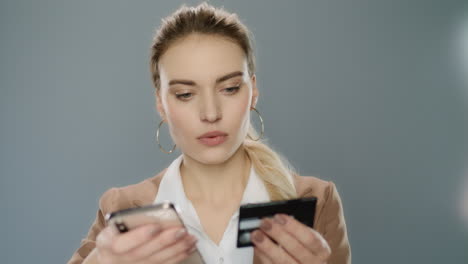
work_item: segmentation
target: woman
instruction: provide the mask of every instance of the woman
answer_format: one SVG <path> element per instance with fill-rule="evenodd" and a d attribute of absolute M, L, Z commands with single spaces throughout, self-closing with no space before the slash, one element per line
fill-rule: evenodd
<path fill-rule="evenodd" d="M 167 123 L 172 138 L 183 154 L 166 169 L 154 177 L 134 185 L 108 190 L 101 198 L 97 217 L 88 234 L 68 263 L 179 263 L 197 247 L 207 263 L 350 263 L 350 250 L 340 198 L 333 183 L 323 181 L 313 177 L 302 177 L 291 172 L 274 151 L 258 140 L 264 133 L 258 136 L 250 124 L 250 109 L 257 113 L 255 108 L 259 94 L 256 84 L 254 57 L 248 30 L 235 15 L 208 5 L 204 3 L 194 8 L 183 7 L 164 20 L 154 39 L 150 64 L 155 90 L 157 109 L 162 119 L 158 131 L 162 124 Z M 272 219 L 263 219 L 260 229 L 251 233 L 255 247 L 238 249 L 234 246 L 239 210 L 240 204 L 314 196 L 318 198 L 314 230 L 285 215 L 277 215 Z M 184 222 L 191 222 L 189 230 L 173 228 L 162 230 L 156 225 L 145 225 L 120 235 L 112 228 L 105 224 L 104 215 L 112 211 L 149 204 L 170 199 L 184 211 Z"/>

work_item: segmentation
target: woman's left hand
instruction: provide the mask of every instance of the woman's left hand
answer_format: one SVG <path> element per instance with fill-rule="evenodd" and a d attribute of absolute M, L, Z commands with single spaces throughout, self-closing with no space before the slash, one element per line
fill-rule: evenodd
<path fill-rule="evenodd" d="M 292 264 L 313 264 L 318 263 L 322 264 L 326 263 L 331 253 L 330 247 L 323 237 L 319 233 L 289 216 L 282 214 L 277 214 L 273 219 L 263 218 L 260 228 L 252 233 L 252 241 L 255 246 L 254 252 L 257 261 L 258 260 L 263 264 L 281 264 L 285 263 Z"/>

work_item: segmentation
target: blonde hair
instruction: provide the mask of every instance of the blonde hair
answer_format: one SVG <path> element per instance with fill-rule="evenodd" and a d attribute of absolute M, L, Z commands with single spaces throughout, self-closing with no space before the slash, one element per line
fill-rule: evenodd
<path fill-rule="evenodd" d="M 245 53 L 248 67 L 249 75 L 253 76 L 255 69 L 255 61 L 249 29 L 239 20 L 236 14 L 211 6 L 206 3 L 203 3 L 195 7 L 188 7 L 184 5 L 167 18 L 163 19 L 161 27 L 157 31 L 152 43 L 151 50 L 150 68 L 153 83 L 157 91 L 160 89 L 160 79 L 158 65 L 159 60 L 168 47 L 176 41 L 188 36 L 193 33 L 215 35 L 226 38 L 236 43 L 242 48 Z M 296 191 L 293 178 L 293 171 L 286 161 L 282 159 L 279 155 L 264 143 L 252 139 L 258 138 L 257 134 L 252 125 L 251 125 L 243 145 L 245 151 L 258 175 L 263 181 L 269 194 L 271 200 L 280 200 L 289 199 L 297 197 Z"/>

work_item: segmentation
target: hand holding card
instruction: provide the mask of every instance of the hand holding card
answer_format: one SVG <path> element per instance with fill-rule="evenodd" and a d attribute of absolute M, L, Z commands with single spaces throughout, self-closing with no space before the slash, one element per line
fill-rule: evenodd
<path fill-rule="evenodd" d="M 239 213 L 238 235 L 237 240 L 237 247 L 243 247 L 252 246 L 251 234 L 254 230 L 259 228 L 261 223 L 262 218 L 272 218 L 276 214 L 284 214 L 292 216 L 300 222 L 311 228 L 313 227 L 317 198 L 313 197 L 309 198 L 306 198 L 290 200 L 253 204 L 241 205 Z"/>

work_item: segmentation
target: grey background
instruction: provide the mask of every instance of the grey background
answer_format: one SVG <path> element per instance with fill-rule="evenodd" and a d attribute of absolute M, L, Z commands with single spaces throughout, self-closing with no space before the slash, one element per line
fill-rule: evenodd
<path fill-rule="evenodd" d="M 237 13 L 255 34 L 260 92 L 259 108 L 265 121 L 266 134 L 272 146 L 289 159 L 302 175 L 313 175 L 335 182 L 342 197 L 352 250 L 354 263 L 468 263 L 468 235 L 459 215 L 460 186 L 466 161 L 468 97 L 458 75 L 454 40 L 461 19 L 468 9 L 466 1 L 394 0 L 390 1 L 360 0 L 325 0 L 321 1 L 211 1 Z M 177 156 L 160 153 L 153 137 L 159 120 L 154 108 L 153 93 L 148 67 L 149 47 L 154 30 L 162 18 L 176 9 L 183 1 L 2 1 L 0 5 L 0 215 L 0 254 L 2 263 L 64 263 L 78 246 L 94 219 L 99 197 L 108 188 L 136 183 L 157 173 Z M 166 131 L 165 142 L 170 143 Z"/>

